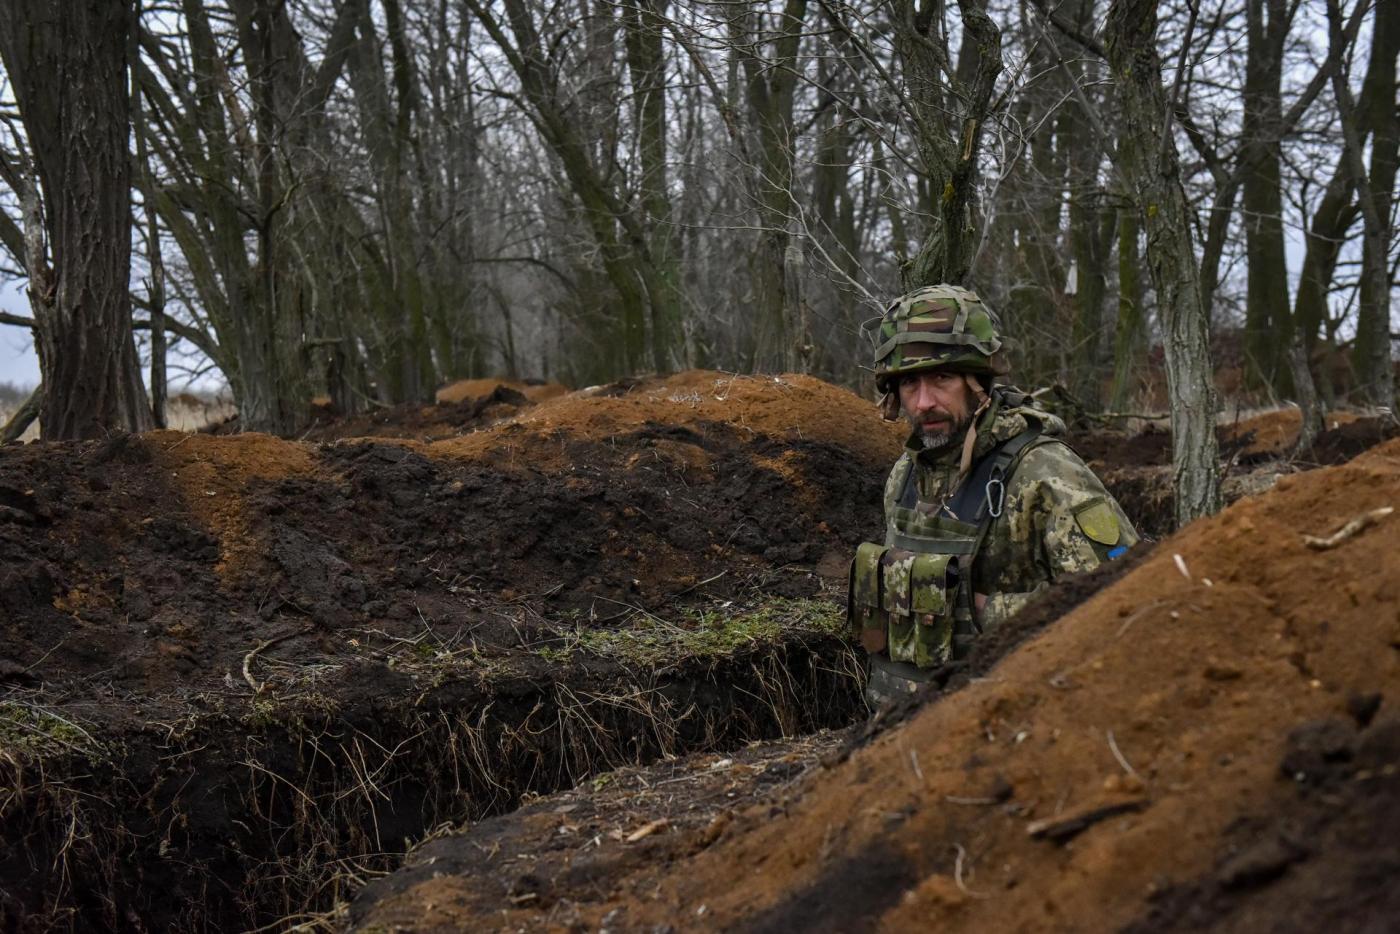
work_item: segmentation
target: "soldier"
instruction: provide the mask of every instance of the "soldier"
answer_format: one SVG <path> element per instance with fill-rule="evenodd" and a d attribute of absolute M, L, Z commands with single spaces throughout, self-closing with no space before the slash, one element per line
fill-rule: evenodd
<path fill-rule="evenodd" d="M 974 636 L 1008 618 L 1060 575 L 1088 570 L 1122 554 L 1139 539 L 1131 523 L 1097 477 L 1062 439 L 1063 420 L 1033 407 L 1031 398 L 996 381 L 1008 372 L 996 315 L 972 292 L 949 284 L 917 289 L 894 302 L 883 316 L 867 324 L 874 345 L 875 376 L 883 418 L 894 420 L 902 412 L 913 428 L 905 450 L 891 471 L 884 490 L 885 542 L 861 545 L 851 568 L 850 616 L 871 661 L 867 695 L 873 704 L 913 691 L 943 665 L 964 657 Z"/>

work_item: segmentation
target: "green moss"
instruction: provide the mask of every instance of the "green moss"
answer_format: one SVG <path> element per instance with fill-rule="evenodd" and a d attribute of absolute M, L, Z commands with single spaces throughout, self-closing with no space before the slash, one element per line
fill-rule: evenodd
<path fill-rule="evenodd" d="M 29 756 L 53 756 L 74 753 L 90 758 L 107 758 L 107 750 L 90 732 L 65 717 L 34 704 L 10 700 L 0 702 L 0 748 L 18 751 Z"/>
<path fill-rule="evenodd" d="M 844 609 L 829 600 L 773 598 L 753 607 L 746 608 L 722 605 L 693 612 L 674 622 L 648 614 L 635 614 L 623 628 L 587 630 L 578 633 L 578 646 L 594 654 L 625 661 L 655 664 L 691 657 L 719 657 L 756 647 L 774 645 L 788 635 L 798 633 L 837 635 L 844 629 Z"/>

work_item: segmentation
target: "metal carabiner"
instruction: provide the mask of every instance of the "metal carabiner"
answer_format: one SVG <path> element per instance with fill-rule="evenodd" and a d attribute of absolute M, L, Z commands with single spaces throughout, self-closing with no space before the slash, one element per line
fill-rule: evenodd
<path fill-rule="evenodd" d="M 988 513 L 993 518 L 1001 517 L 1004 506 L 1005 490 L 1004 482 L 998 477 L 993 476 L 988 482 L 985 488 L 985 497 Z M 993 490 L 994 486 L 997 491 L 994 498 Z"/>

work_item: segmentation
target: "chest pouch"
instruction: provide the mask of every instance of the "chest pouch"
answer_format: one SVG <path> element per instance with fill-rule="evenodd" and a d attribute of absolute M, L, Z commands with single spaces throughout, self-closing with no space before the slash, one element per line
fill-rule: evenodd
<path fill-rule="evenodd" d="M 946 554 L 921 554 L 898 548 L 868 543 L 860 546 L 851 568 L 851 586 L 848 612 L 852 628 L 867 652 L 887 651 L 890 659 L 929 668 L 947 663 L 952 656 L 955 600 L 959 573 L 958 556 Z"/>

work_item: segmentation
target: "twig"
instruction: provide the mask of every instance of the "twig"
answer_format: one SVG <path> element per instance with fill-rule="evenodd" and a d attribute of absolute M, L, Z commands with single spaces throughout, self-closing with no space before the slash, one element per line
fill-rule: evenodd
<path fill-rule="evenodd" d="M 1394 512 L 1394 507 L 1382 507 L 1359 516 L 1351 520 L 1335 533 L 1326 537 L 1318 537 L 1306 534 L 1302 535 L 1303 542 L 1309 547 L 1318 550 L 1329 550 L 1350 539 Z"/>
<path fill-rule="evenodd" d="M 669 820 L 663 817 L 652 821 L 646 824 L 626 837 L 625 841 L 629 843 L 635 843 L 656 832 L 663 829 L 669 825 Z"/>
<path fill-rule="evenodd" d="M 1117 744 L 1113 731 L 1111 729 L 1106 731 L 1108 744 L 1116 760 L 1126 773 L 1144 785 L 1146 784 L 1139 773 L 1137 773 L 1122 753 Z"/>
<path fill-rule="evenodd" d="M 301 629 L 290 632 L 265 641 L 246 654 L 242 664 L 242 673 L 248 684 L 252 687 L 255 694 L 261 694 L 266 684 L 261 684 L 257 682 L 252 673 L 251 667 L 253 661 L 257 655 L 274 645 L 310 631 L 310 627 L 305 627 Z"/>
<path fill-rule="evenodd" d="M 1188 581 L 1192 580 L 1192 576 L 1189 571 L 1183 557 L 1178 553 L 1173 553 L 1173 559 L 1176 567 L 1179 571 Z"/>
<path fill-rule="evenodd" d="M 679 597 L 708 584 L 718 580 L 728 574 L 728 569 L 712 577 L 694 584 L 686 588 L 671 595 L 671 598 Z"/>
<path fill-rule="evenodd" d="M 981 899 L 985 899 L 992 896 L 982 893 L 974 892 L 967 887 L 963 879 L 963 868 L 966 855 L 965 849 L 959 844 L 955 844 L 956 856 L 954 870 L 954 880 L 959 890 L 970 897 Z"/>
<path fill-rule="evenodd" d="M 1142 810 L 1150 802 L 1145 798 L 1139 798 L 1101 806 L 1096 806 L 1062 817 L 1053 817 L 1032 822 L 1026 826 L 1027 833 L 1030 837 L 1038 839 L 1048 839 L 1058 843 L 1064 843 L 1099 821 L 1125 813 Z"/>
<path fill-rule="evenodd" d="M 1139 617 L 1150 611 L 1165 605 L 1167 601 L 1163 599 L 1158 599 L 1140 607 L 1129 616 L 1120 627 L 1115 638 L 1121 638 Z"/>

